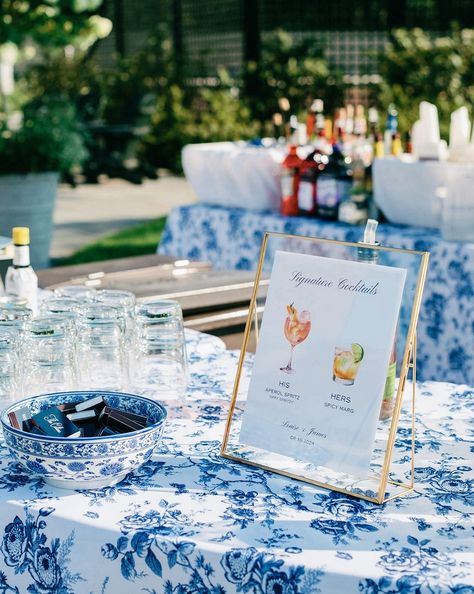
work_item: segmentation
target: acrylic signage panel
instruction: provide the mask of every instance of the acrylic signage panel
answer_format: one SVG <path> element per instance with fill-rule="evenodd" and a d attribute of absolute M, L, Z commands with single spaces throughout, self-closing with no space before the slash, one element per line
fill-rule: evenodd
<path fill-rule="evenodd" d="M 276 251 L 253 369 L 239 439 L 239 444 L 255 447 L 360 477 L 367 476 L 404 286 L 406 274 L 405 269 L 281 251 Z"/>

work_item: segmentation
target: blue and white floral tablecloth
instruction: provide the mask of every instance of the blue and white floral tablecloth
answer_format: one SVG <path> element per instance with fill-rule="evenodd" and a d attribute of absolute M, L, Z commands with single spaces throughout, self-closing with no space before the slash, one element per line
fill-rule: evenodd
<path fill-rule="evenodd" d="M 474 480 L 472 472 L 474 389 L 445 383 L 420 383 L 419 398 L 416 474 L 417 484 L 414 493 L 384 506 L 374 505 L 225 460 L 218 455 L 238 354 L 224 351 L 221 340 L 193 333 L 189 344 L 191 380 L 184 409 L 170 407 L 171 416 L 161 446 L 149 462 L 116 486 L 93 491 L 64 491 L 51 488 L 11 459 L 0 441 L 0 594 L 233 594 L 352 594 L 473 594 L 474 572 L 472 553 L 472 514 L 474 503 Z M 409 434 L 394 455 L 397 462 L 409 455 Z"/>
<path fill-rule="evenodd" d="M 442 241 L 438 230 L 385 224 L 378 227 L 378 236 L 380 243 L 387 246 L 430 252 L 430 261 L 417 332 L 418 374 L 419 379 L 474 384 L 474 244 Z M 355 242 L 361 239 L 361 228 L 338 223 L 324 222 L 316 219 L 283 217 L 277 213 L 198 204 L 176 208 L 170 213 L 158 252 L 164 254 L 193 259 L 210 261 L 217 270 L 256 270 L 264 231 L 269 231 Z"/>

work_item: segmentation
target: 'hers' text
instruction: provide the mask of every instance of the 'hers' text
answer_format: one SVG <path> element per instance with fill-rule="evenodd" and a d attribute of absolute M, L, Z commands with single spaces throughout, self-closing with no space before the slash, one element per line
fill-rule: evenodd
<path fill-rule="evenodd" d="M 351 397 L 336 393 L 331 393 L 330 399 L 335 400 L 342 402 L 351 403 Z"/>

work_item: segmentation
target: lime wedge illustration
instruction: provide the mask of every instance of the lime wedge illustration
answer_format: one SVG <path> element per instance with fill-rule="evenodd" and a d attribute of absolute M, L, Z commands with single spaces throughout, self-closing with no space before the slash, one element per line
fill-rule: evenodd
<path fill-rule="evenodd" d="M 354 362 L 356 363 L 360 362 L 363 358 L 364 354 L 364 350 L 362 346 L 361 345 L 357 343 L 353 343 L 351 346 L 352 351 L 354 358 Z"/>

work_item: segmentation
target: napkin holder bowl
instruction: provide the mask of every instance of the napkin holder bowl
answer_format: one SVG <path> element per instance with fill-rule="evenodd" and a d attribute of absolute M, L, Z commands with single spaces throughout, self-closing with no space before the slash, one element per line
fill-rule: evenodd
<path fill-rule="evenodd" d="M 160 442 L 167 414 L 165 409 L 160 403 L 138 395 L 113 392 L 84 390 L 75 392 L 60 392 L 30 397 L 14 403 L 5 409 L 0 416 L 5 442 L 15 460 L 20 463 L 31 473 L 52 486 L 67 489 L 95 489 L 116 484 L 129 473 L 137 469 L 150 458 L 156 445 Z M 142 429 L 110 436 L 80 437 L 55 437 L 34 434 L 13 427 L 9 421 L 9 413 L 28 407 L 33 416 L 53 406 L 86 400 L 100 394 L 108 404 L 126 412 L 142 414 L 148 418 L 149 425 Z"/>

